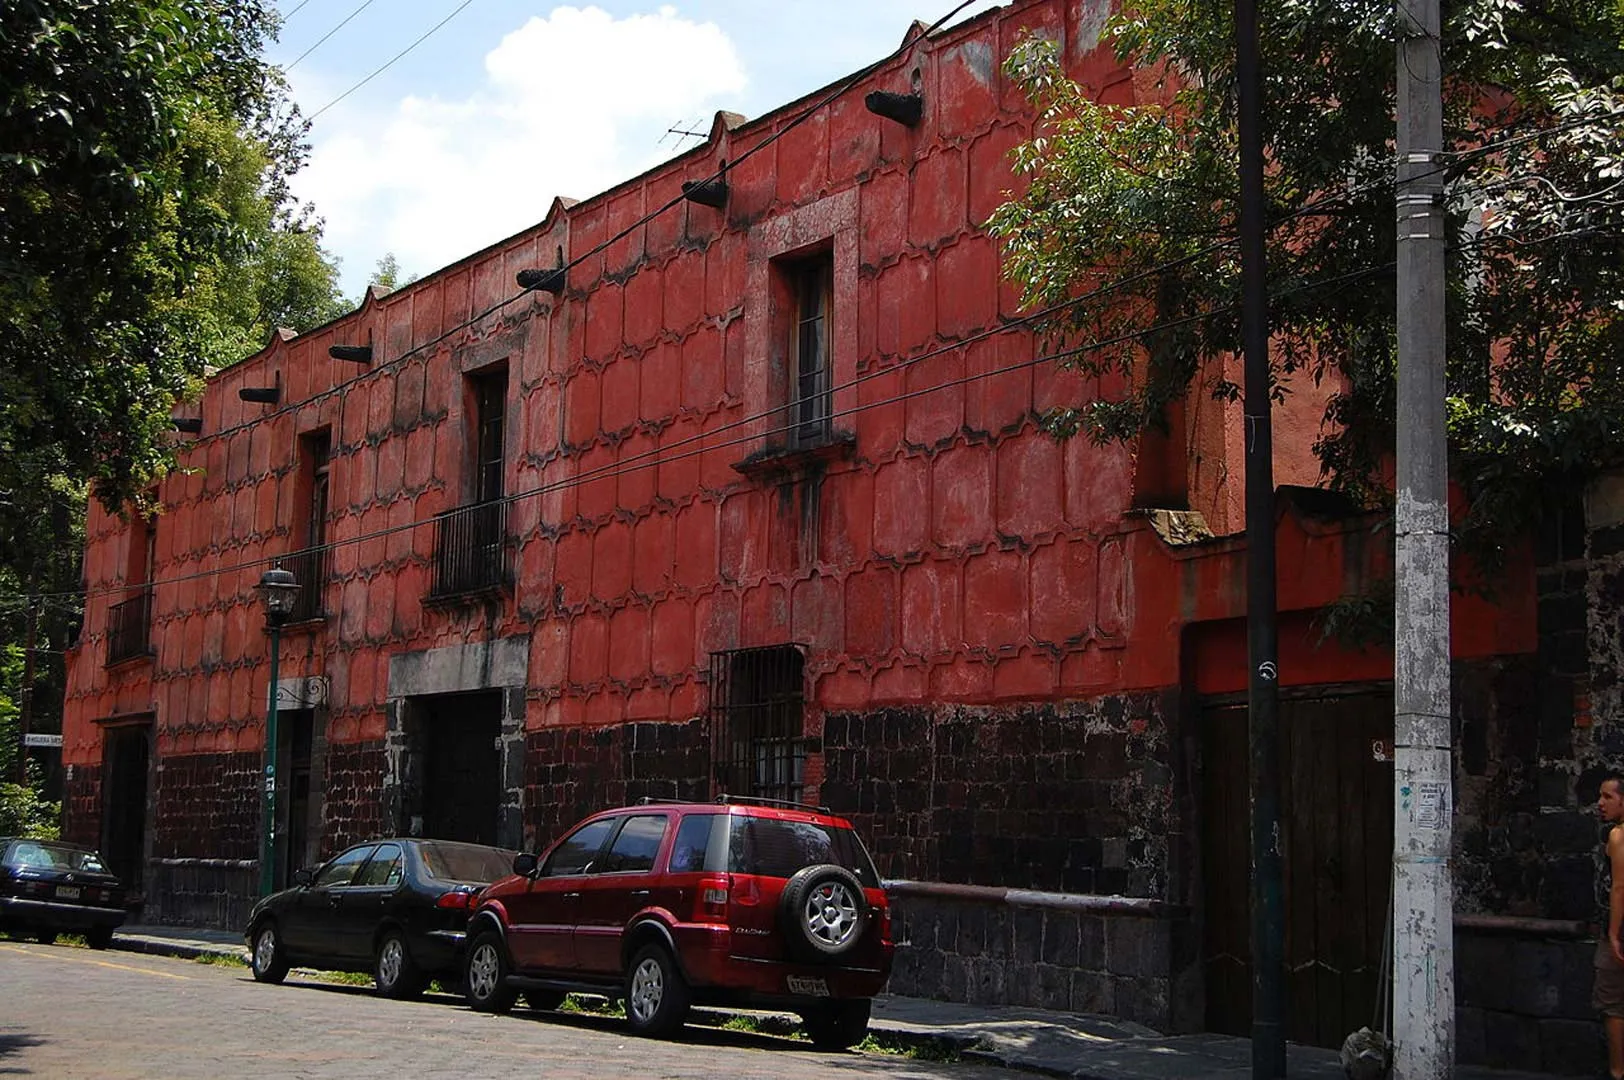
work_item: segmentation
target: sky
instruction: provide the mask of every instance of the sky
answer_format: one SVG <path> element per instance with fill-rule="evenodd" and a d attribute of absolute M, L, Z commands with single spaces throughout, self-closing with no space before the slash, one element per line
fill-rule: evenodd
<path fill-rule="evenodd" d="M 561 5 L 492 0 L 276 0 L 285 22 L 267 58 L 285 69 L 294 100 L 312 121 L 310 162 L 293 179 L 294 194 L 325 220 L 325 248 L 339 259 L 344 295 L 358 297 L 383 255 L 393 253 L 404 275 L 424 275 L 541 221 L 555 196 L 588 198 L 698 144 L 670 128 L 706 132 L 718 108 L 758 117 L 885 56 L 898 46 L 914 19 L 933 24 L 960 0 L 692 0 L 668 3 L 607 1 Z M 353 89 L 431 29 L 423 43 L 358 88 Z M 1000 6 L 995 0 L 975 0 L 954 21 Z"/>

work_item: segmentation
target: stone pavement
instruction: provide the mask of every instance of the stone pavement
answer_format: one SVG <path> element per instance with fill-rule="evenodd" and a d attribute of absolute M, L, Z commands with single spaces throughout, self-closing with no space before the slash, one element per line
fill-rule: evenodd
<path fill-rule="evenodd" d="M 967 1005 L 888 995 L 876 1000 L 870 1029 L 906 1042 L 942 1041 L 954 1045 L 966 1059 L 1076 1080 L 1240 1080 L 1251 1075 L 1249 1039 L 1213 1034 L 1164 1036 L 1148 1028 L 1109 1017 L 1079 1015 L 1016 1007 Z M 136 952 L 190 958 L 210 953 L 246 957 L 248 952 L 240 935 L 227 931 L 161 926 L 128 925 L 115 933 L 112 947 Z M 1345 1080 L 1335 1051 L 1294 1045 L 1288 1050 L 1288 1073 L 1292 1080 Z M 1545 1074 L 1462 1066 L 1456 1069 L 1455 1080 L 1559 1080 Z"/>

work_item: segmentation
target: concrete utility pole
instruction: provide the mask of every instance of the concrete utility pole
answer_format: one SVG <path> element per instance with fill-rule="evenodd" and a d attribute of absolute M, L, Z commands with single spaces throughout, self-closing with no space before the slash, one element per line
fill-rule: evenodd
<path fill-rule="evenodd" d="M 1250 764 L 1251 835 L 1252 1076 L 1256 1080 L 1285 1077 L 1283 860 L 1280 839 L 1280 807 L 1275 506 L 1272 467 L 1272 428 L 1267 313 L 1265 195 L 1260 103 L 1261 87 L 1256 0 L 1235 0 L 1237 112 L 1240 188 L 1239 227 L 1242 267 L 1242 328 L 1244 363 L 1245 463 L 1245 506 L 1247 530 L 1247 610 L 1249 666 L 1248 737 Z"/>
<path fill-rule="evenodd" d="M 1440 165 L 1443 139 L 1439 0 L 1396 0 L 1400 38 L 1397 51 L 1397 331 L 1398 357 L 1395 648 L 1395 709 L 1394 962 L 1395 1080 L 1441 1080 L 1451 1075 L 1454 1053 L 1455 1011 L 1451 873 L 1452 791 L 1448 481 L 1445 421 L 1445 223 Z"/>

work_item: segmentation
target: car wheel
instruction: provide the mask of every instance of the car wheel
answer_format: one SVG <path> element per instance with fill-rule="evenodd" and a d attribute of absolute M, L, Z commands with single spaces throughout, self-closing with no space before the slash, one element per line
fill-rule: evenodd
<path fill-rule="evenodd" d="M 281 945 L 276 923 L 266 922 L 261 924 L 254 934 L 251 958 L 251 970 L 255 980 L 267 983 L 281 983 L 285 978 L 290 966 Z"/>
<path fill-rule="evenodd" d="M 781 918 L 791 949 L 803 959 L 818 961 L 834 960 L 850 952 L 860 940 L 867 926 L 868 905 L 859 880 L 849 871 L 832 863 L 805 867 L 790 878 L 782 893 Z"/>
<path fill-rule="evenodd" d="M 105 950 L 110 946 L 113 936 L 113 929 L 108 927 L 98 927 L 87 930 L 84 935 L 87 945 L 93 950 Z M 56 937 L 54 933 L 49 936 L 53 942 Z"/>
<path fill-rule="evenodd" d="M 406 999 L 420 996 L 426 987 L 427 981 L 413 960 L 402 935 L 397 931 L 389 931 L 381 938 L 375 958 L 374 975 L 377 988 L 381 995 L 395 999 Z"/>
<path fill-rule="evenodd" d="M 848 1049 L 863 1041 L 868 1031 L 871 1004 L 868 999 L 833 1002 L 803 1015 L 803 1027 L 814 1046 L 825 1050 Z"/>
<path fill-rule="evenodd" d="M 493 931 L 485 931 L 476 938 L 468 952 L 463 981 L 465 996 L 471 1008 L 481 1012 L 504 1013 L 511 1009 L 518 994 L 505 982 L 511 969 L 501 935 Z"/>
<path fill-rule="evenodd" d="M 668 951 L 662 945 L 648 945 L 635 955 L 628 975 L 625 1006 L 629 1026 L 637 1034 L 655 1037 L 664 1037 L 674 1034 L 684 1024 L 692 999 L 691 991 Z"/>
<path fill-rule="evenodd" d="M 567 995 L 564 991 L 546 990 L 526 990 L 523 995 L 526 1004 L 531 1011 L 544 1012 L 556 1011 L 563 1003 Z"/>

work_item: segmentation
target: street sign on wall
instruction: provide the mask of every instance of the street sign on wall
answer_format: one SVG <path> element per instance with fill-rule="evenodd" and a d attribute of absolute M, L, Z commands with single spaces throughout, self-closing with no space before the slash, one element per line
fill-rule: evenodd
<path fill-rule="evenodd" d="M 28 747 L 35 747 L 62 748 L 63 738 L 62 734 L 30 733 L 23 737 L 23 746 Z"/>

